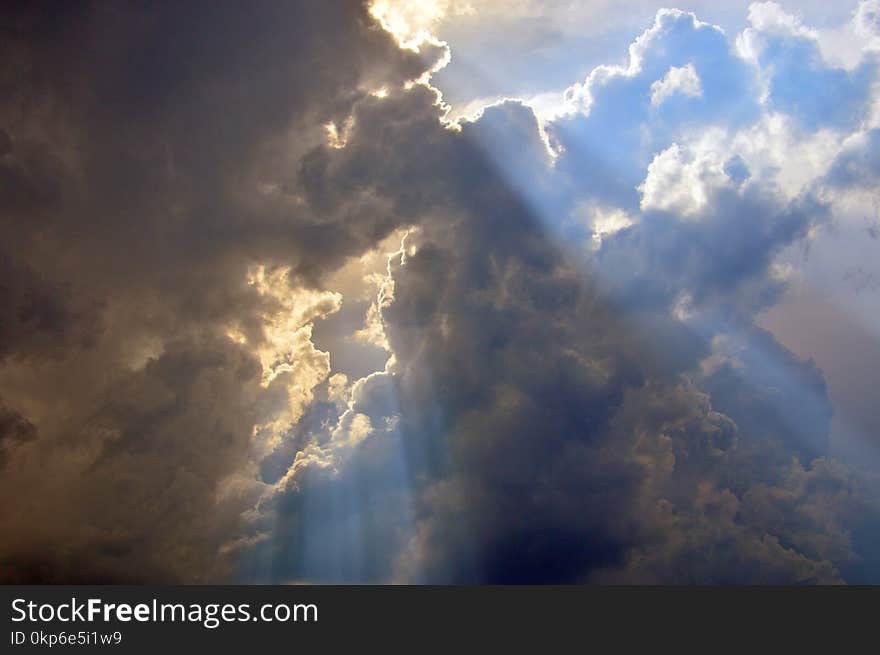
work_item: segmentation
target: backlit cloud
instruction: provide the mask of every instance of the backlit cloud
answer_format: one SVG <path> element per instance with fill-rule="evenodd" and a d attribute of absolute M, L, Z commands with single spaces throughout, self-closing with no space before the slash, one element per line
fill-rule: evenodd
<path fill-rule="evenodd" d="M 834 458 L 832 422 L 838 403 L 815 361 L 790 351 L 761 323 L 807 276 L 803 253 L 818 249 L 875 195 L 877 114 L 876 1 L 860 2 L 837 30 L 860 35 L 843 63 L 827 56 L 836 35 L 771 2 L 742 7 L 742 29 L 732 31 L 680 9 L 653 10 L 637 36 L 616 55 L 568 80 L 545 112 L 531 107 L 538 94 L 485 93 L 465 116 L 454 120 L 443 84 L 457 51 L 444 26 L 500 16 L 543 24 L 553 6 L 377 1 L 309 5 L 270 2 L 211 13 L 145 5 L 71 8 L 63 19 L 30 5 L 10 10 L 0 76 L 0 184 L 4 257 L 0 258 L 0 493 L 28 500 L 0 508 L 0 575 L 7 581 L 69 581 L 829 583 L 878 580 L 880 565 L 873 551 L 880 515 L 874 474 Z M 871 262 L 862 256 L 849 266 L 863 291 L 870 288 Z"/>

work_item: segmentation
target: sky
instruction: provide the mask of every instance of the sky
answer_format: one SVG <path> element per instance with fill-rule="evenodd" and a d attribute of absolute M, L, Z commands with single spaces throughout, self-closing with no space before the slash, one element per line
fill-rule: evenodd
<path fill-rule="evenodd" d="M 696 2 L 673 8 L 646 1 L 343 0 L 324 3 L 258 1 L 254 3 L 5 3 L 0 18 L 0 581 L 24 583 L 452 583 L 827 584 L 880 582 L 880 421 L 880 257 L 880 2 Z"/>

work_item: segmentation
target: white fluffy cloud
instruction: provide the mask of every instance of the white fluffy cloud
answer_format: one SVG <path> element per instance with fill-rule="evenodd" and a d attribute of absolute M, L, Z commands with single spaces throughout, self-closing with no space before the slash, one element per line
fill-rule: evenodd
<path fill-rule="evenodd" d="M 677 93 L 692 97 L 698 97 L 702 95 L 702 89 L 699 78 L 693 65 L 689 63 L 682 67 L 671 67 L 665 75 L 651 85 L 651 105 L 658 106 L 671 96 Z"/>
<path fill-rule="evenodd" d="M 676 143 L 657 155 L 648 166 L 646 179 L 638 188 L 642 196 L 640 206 L 642 210 L 658 210 L 672 212 L 684 219 L 694 219 L 708 205 L 710 189 L 724 184 L 728 179 L 724 171 L 724 161 L 713 153 L 700 153 L 696 156 L 688 157 Z"/>

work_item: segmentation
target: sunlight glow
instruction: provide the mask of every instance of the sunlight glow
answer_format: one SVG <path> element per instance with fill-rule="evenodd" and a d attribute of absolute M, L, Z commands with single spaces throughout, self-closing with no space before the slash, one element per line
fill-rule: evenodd
<path fill-rule="evenodd" d="M 448 14 L 471 14 L 475 11 L 471 3 L 454 0 L 374 0 L 369 7 L 370 14 L 377 19 L 385 30 L 392 34 L 402 47 L 417 51 L 421 43 L 432 38 L 433 31 Z"/>

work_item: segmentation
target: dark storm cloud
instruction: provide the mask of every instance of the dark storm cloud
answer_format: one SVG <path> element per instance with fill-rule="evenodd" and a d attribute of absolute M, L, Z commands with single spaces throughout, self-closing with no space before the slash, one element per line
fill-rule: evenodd
<path fill-rule="evenodd" d="M 31 441 L 37 437 L 36 428 L 24 417 L 19 413 L 7 407 L 0 400 L 0 471 L 5 467 L 8 457 L 8 453 L 21 444 Z"/>
<path fill-rule="evenodd" d="M 72 290 L 70 284 L 64 283 L 55 286 L 41 276 L 39 272 L 9 253 L 5 253 L 0 266 L 0 277 L 4 302 L 0 314 L 0 358 L 10 355 L 24 356 L 33 353 L 60 355 L 67 348 L 73 346 L 86 346 L 94 340 L 98 326 L 94 316 L 99 310 L 99 305 L 80 292 Z"/>
<path fill-rule="evenodd" d="M 172 275 L 176 268 L 224 274 L 243 256 L 280 259 L 311 273 L 321 260 L 339 258 L 374 238 L 364 220 L 352 222 L 351 231 L 342 228 L 343 215 L 316 215 L 298 204 L 294 174 L 297 154 L 323 139 L 323 123 L 346 116 L 352 102 L 367 91 L 420 74 L 424 67 L 417 55 L 401 53 L 355 2 L 313 6 L 269 2 L 248 11 L 241 7 L 222 7 L 203 12 L 195 4 L 185 8 L 152 3 L 118 8 L 97 5 L 65 20 L 25 7 L 26 16 L 9 18 L 11 38 L 4 41 L 6 61 L 18 63 L 3 82 L 14 91 L 4 104 L 3 121 L 14 145 L 5 167 L 4 201 L 12 205 L 7 227 L 16 229 L 11 245 L 23 240 L 42 225 L 33 214 L 41 205 L 51 212 L 52 236 L 102 254 L 102 277 Z M 257 187 L 277 190 L 260 194 Z"/>
<path fill-rule="evenodd" d="M 784 282 L 773 278 L 769 270 L 774 257 L 782 247 L 806 235 L 808 229 L 827 221 L 828 207 L 810 196 L 782 205 L 761 189 L 752 187 L 740 193 L 734 186 L 713 191 L 707 204 L 711 209 L 704 220 L 682 222 L 675 211 L 646 211 L 641 225 L 621 231 L 605 240 L 598 256 L 600 266 L 608 280 L 608 286 L 621 301 L 638 306 L 655 303 L 669 308 L 684 291 L 695 306 L 719 304 L 728 312 L 750 316 L 775 302 L 784 287 Z"/>
<path fill-rule="evenodd" d="M 48 457 L 43 443 L 36 441 L 14 461 L 18 470 L 8 482 L 27 483 L 28 494 L 5 508 L 6 533 L 2 563 L 6 579 L 27 582 L 32 574 L 38 582 L 89 581 L 214 580 L 229 574 L 215 550 L 235 528 L 238 513 L 247 507 L 247 499 L 219 491 L 217 483 L 247 459 L 249 435 L 259 406 L 259 364 L 229 341 L 209 337 L 168 344 L 164 353 L 140 371 L 116 378 L 116 388 L 103 396 L 100 406 L 80 423 L 66 425 L 63 433 L 55 437 L 55 457 Z"/>
<path fill-rule="evenodd" d="M 740 155 L 728 156 L 716 177 L 695 179 L 707 194 L 692 217 L 678 207 L 639 209 L 640 182 L 651 159 L 695 124 L 743 125 L 759 116 L 755 72 L 734 55 L 724 35 L 680 12 L 666 12 L 640 44 L 641 66 L 594 80 L 588 116 L 570 116 L 547 126 L 553 145 L 562 146 L 554 166 L 532 111 L 514 102 L 491 107 L 456 132 L 442 132 L 431 118 L 440 116 L 425 89 L 358 105 L 346 148 L 335 152 L 323 147 L 309 156 L 313 186 L 342 196 L 371 187 L 421 218 L 411 251 L 394 271 L 394 300 L 382 313 L 394 359 L 388 371 L 369 379 L 383 394 L 357 396 L 302 454 L 263 505 L 278 529 L 251 554 L 247 573 L 260 578 L 487 582 L 837 582 L 868 560 L 877 512 L 873 497 L 846 469 L 825 458 L 831 410 L 821 373 L 753 325 L 754 315 L 776 301 L 785 284 L 772 267 L 777 253 L 828 219 L 829 208 L 809 188 L 791 199 L 753 175 Z M 613 203 L 637 214 L 635 223 L 604 239 L 592 256 L 577 248 L 587 237 L 566 216 L 584 198 Z M 651 85 L 673 67 L 693 62 L 703 82 L 703 95 L 670 115 L 649 108 Z M 394 423 L 354 443 L 348 426 L 353 413 Z M 309 535 L 319 535 L 334 546 L 317 558 Z M 645 120 L 660 122 L 646 137 Z M 309 509 L 316 496 L 328 504 Z M 687 113 L 680 127 L 669 121 Z"/>
<path fill-rule="evenodd" d="M 359 394 L 341 416 L 368 415 L 372 426 L 391 418 L 395 424 L 353 444 L 344 420 L 314 438 L 319 448 L 297 458 L 285 481 L 263 505 L 274 524 L 272 537 L 250 553 L 244 571 L 257 579 L 382 580 L 497 582 L 649 581 L 656 582 L 839 582 L 841 566 L 853 557 L 846 528 L 831 518 L 853 509 L 851 480 L 816 456 L 825 452 L 830 411 L 821 377 L 814 367 L 796 360 L 765 333 L 752 333 L 749 317 L 772 299 L 771 255 L 824 216 L 824 208 L 807 199 L 785 206 L 761 195 L 718 191 L 704 223 L 678 222 L 675 216 L 652 215 L 607 242 L 591 262 L 559 246 L 540 211 L 564 206 L 557 189 L 541 190 L 542 177 L 556 183 L 532 112 L 515 103 L 497 106 L 457 132 L 445 132 L 426 118 L 437 113 L 426 90 L 359 105 L 346 149 L 311 154 L 321 164 L 322 183 L 339 190 L 373 186 L 423 217 L 413 253 L 394 272 L 394 301 L 382 313 L 394 359 L 391 371 L 369 379 L 380 395 Z M 676 297 L 683 292 L 746 323 L 745 356 L 718 355 L 707 334 L 670 316 Z M 836 490 L 827 497 L 802 490 L 792 471 L 811 480 L 826 474 Z M 775 515 L 788 510 L 804 514 L 801 527 L 787 531 L 774 526 Z M 334 545 L 319 556 L 312 538 Z"/>
<path fill-rule="evenodd" d="M 411 573 L 430 579 L 520 582 L 602 579 L 601 571 L 625 570 L 617 580 L 653 580 L 651 572 L 631 563 L 633 549 L 655 553 L 669 547 L 684 559 L 683 548 L 732 550 L 731 559 L 710 555 L 700 571 L 689 575 L 670 565 L 657 580 L 706 582 L 813 579 L 827 581 L 836 575 L 833 567 L 764 543 L 762 528 L 735 515 L 708 513 L 701 496 L 745 494 L 758 482 L 774 487 L 789 456 L 803 452 L 807 458 L 817 451 L 799 443 L 802 425 L 767 422 L 784 402 L 789 414 L 801 398 L 767 398 L 768 391 L 745 384 L 738 393 L 763 398 L 767 406 L 736 407 L 730 392 L 730 416 L 717 412 L 710 397 L 690 388 L 682 374 L 696 366 L 710 345 L 644 301 L 629 310 L 584 282 L 583 273 L 565 261 L 563 253 L 532 231 L 530 214 L 523 210 L 503 212 L 505 239 L 496 240 L 491 217 L 497 205 L 471 199 L 475 224 L 455 231 L 467 235 L 467 244 L 456 240 L 444 248 L 445 257 L 427 252 L 439 264 L 424 271 L 412 257 L 397 279 L 396 299 L 388 313 L 392 343 L 399 360 L 404 407 L 437 407 L 444 425 L 436 435 L 448 450 L 453 473 L 424 494 L 429 506 L 412 550 L 421 554 Z M 783 441 L 787 456 L 773 460 L 766 432 Z M 826 410 L 825 421 L 809 428 L 827 436 L 827 401 L 822 387 L 814 399 Z M 706 523 L 698 546 L 689 535 L 691 521 Z M 416 423 L 413 433 L 431 434 L 431 423 Z M 751 430 L 749 420 L 760 424 L 762 432 Z M 436 299 L 425 303 L 419 291 Z M 720 529 L 729 521 L 730 536 Z M 664 522 L 664 511 L 676 518 Z M 663 270 L 660 259 L 652 271 Z"/>
<path fill-rule="evenodd" d="M 260 387 L 260 365 L 252 350 L 237 347 L 225 334 L 234 325 L 258 344 L 262 337 L 259 315 L 273 304 L 245 282 L 252 264 L 292 266 L 292 280 L 313 280 L 378 242 L 403 221 L 365 193 L 318 204 L 298 176 L 301 155 L 325 139 L 325 122 L 341 123 L 358 100 L 377 88 L 419 77 L 432 62 L 431 53 L 402 51 L 357 2 L 216 4 L 149 3 L 110 5 L 103 3 L 16 3 L 3 7 L 0 55 L 0 203 L 3 252 L 0 256 L 0 355 L 4 362 L 3 454 L 6 464 L 0 484 L 5 499 L 27 495 L 26 503 L 6 502 L 0 512 L 2 578 L 17 580 L 218 580 L 229 572 L 219 548 L 235 536 L 237 516 L 252 501 L 228 479 L 248 464 L 251 431 L 278 402 L 273 389 Z"/>

